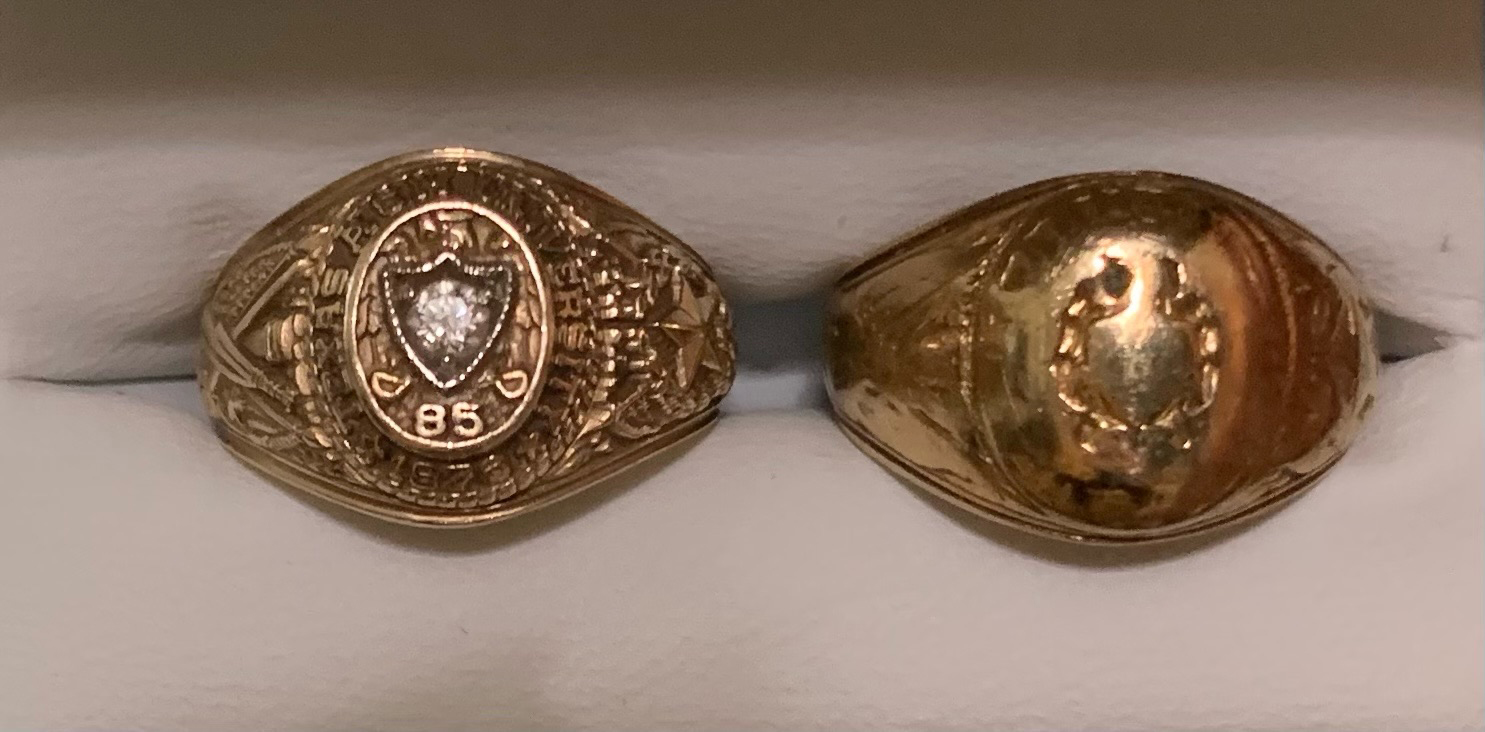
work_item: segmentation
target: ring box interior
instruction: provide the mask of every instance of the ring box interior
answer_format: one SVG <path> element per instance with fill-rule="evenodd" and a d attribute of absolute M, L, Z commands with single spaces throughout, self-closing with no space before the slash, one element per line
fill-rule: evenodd
<path fill-rule="evenodd" d="M 1480 3 L 1115 3 L 1062 1 L 1041 3 L 411 4 L 395 8 L 18 4 L 0 9 L 0 204 L 5 284 L 0 291 L 0 475 L 9 501 L 0 513 L 0 727 L 42 729 L 827 728 L 1345 730 L 1462 729 L 1481 724 L 1485 618 L 1481 310 L 1485 249 Z M 1199 176 L 1258 198 L 1312 229 L 1355 269 L 1377 308 L 1383 367 L 1376 406 L 1352 451 L 1306 495 L 1270 517 L 1197 541 L 1123 550 L 1056 544 L 986 523 L 905 486 L 851 446 L 827 416 L 821 385 L 821 309 L 832 280 L 854 261 L 935 217 L 1000 191 L 1061 173 L 1150 168 Z M 242 240 L 319 186 L 361 165 L 405 150 L 449 145 L 486 148 L 538 160 L 585 179 L 667 227 L 711 262 L 733 306 L 741 372 L 717 428 L 681 456 L 532 515 L 474 531 L 434 531 L 384 524 L 272 486 L 231 459 L 208 427 L 192 377 L 199 309 L 213 274 Z"/>

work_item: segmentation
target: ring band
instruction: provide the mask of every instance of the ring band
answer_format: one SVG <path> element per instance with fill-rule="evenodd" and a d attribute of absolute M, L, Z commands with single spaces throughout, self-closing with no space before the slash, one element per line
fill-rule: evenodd
<path fill-rule="evenodd" d="M 229 451 L 272 480 L 382 518 L 419 525 L 470 526 L 514 516 L 578 492 L 710 425 L 734 377 L 734 354 L 728 309 L 706 263 L 671 234 L 606 194 L 564 173 L 519 158 L 465 149 L 443 149 L 397 156 L 356 171 L 309 197 L 250 238 L 224 266 L 203 312 L 204 354 L 198 375 L 207 409 Z"/>
<path fill-rule="evenodd" d="M 1371 316 L 1353 275 L 1333 252 L 1302 227 L 1261 203 L 1211 183 L 1163 173 L 1098 173 L 1048 180 L 999 195 L 952 214 L 853 268 L 837 283 L 828 333 L 830 401 L 845 432 L 872 457 L 930 492 L 997 521 L 1067 540 L 1127 543 L 1182 537 L 1233 522 L 1280 504 L 1317 480 L 1347 449 L 1373 399 L 1377 360 Z"/>

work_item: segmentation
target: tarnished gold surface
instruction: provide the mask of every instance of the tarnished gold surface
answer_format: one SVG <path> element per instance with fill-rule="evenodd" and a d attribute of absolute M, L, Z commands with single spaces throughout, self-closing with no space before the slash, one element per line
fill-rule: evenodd
<path fill-rule="evenodd" d="M 1184 536 L 1250 516 L 1297 494 L 1324 473 L 1348 447 L 1373 399 L 1377 361 L 1371 315 L 1353 276 L 1335 254 L 1301 226 L 1257 201 L 1210 183 L 1182 176 L 1148 172 L 1086 174 L 1041 182 L 1002 194 L 950 215 L 853 268 L 837 284 L 828 331 L 830 397 L 844 430 L 877 460 L 941 497 L 1004 523 L 1074 541 L 1137 542 Z"/>
<path fill-rule="evenodd" d="M 250 238 L 222 269 L 203 314 L 204 355 L 198 375 L 207 407 L 229 451 L 278 483 L 384 518 L 421 525 L 468 526 L 509 517 L 571 495 L 709 426 L 734 376 L 734 357 L 728 308 L 703 260 L 668 232 L 605 194 L 561 172 L 518 158 L 464 149 L 444 149 L 399 156 L 358 170 L 315 194 Z"/>

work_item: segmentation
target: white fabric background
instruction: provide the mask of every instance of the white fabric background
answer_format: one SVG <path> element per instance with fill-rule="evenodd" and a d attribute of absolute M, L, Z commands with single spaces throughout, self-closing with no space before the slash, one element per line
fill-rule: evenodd
<path fill-rule="evenodd" d="M 976 4 L 421 3 L 403 8 L 0 4 L 0 376 L 0 480 L 8 499 L 0 521 L 0 728 L 312 729 L 602 727 L 1471 730 L 1485 721 L 1485 525 L 1480 326 L 1485 244 L 1480 4 L 1088 2 Z M 1309 495 L 1269 520 L 1206 542 L 1145 551 L 1072 550 L 987 526 L 909 491 L 847 445 L 818 407 L 818 294 L 844 264 L 931 217 L 1014 185 L 1065 172 L 1153 167 L 1203 176 L 1267 200 L 1312 228 L 1348 258 L 1384 311 L 1382 398 L 1353 453 Z M 189 383 L 197 306 L 212 273 L 243 237 L 318 186 L 359 165 L 409 148 L 462 143 L 536 158 L 590 180 L 673 229 L 715 264 L 737 309 L 743 372 L 722 425 L 684 457 L 607 490 L 490 530 L 439 534 L 379 525 L 268 487 L 217 449 Z"/>

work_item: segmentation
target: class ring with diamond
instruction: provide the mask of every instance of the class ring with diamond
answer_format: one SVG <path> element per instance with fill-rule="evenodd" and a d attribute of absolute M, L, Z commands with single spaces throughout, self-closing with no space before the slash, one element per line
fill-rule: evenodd
<path fill-rule="evenodd" d="M 1044 181 L 992 197 L 926 227 L 848 271 L 836 285 L 827 330 L 830 398 L 843 429 L 865 452 L 918 487 L 991 519 L 1052 537 L 1082 542 L 1133 543 L 1184 537 L 1241 520 L 1278 506 L 1315 482 L 1346 451 L 1372 401 L 1377 365 L 1371 314 L 1352 273 L 1331 250 L 1303 227 L 1264 204 L 1220 186 L 1184 176 L 1147 172 L 1087 174 Z"/>
<path fill-rule="evenodd" d="M 671 234 L 606 194 L 562 172 L 519 158 L 466 149 L 444 149 L 400 155 L 353 172 L 306 199 L 254 235 L 228 260 L 209 295 L 202 319 L 204 350 L 198 377 L 209 414 L 229 452 L 273 481 L 388 520 L 428 526 L 468 526 L 493 522 L 555 502 L 686 441 L 713 422 L 734 375 L 734 351 L 727 307 L 705 262 Z"/>

